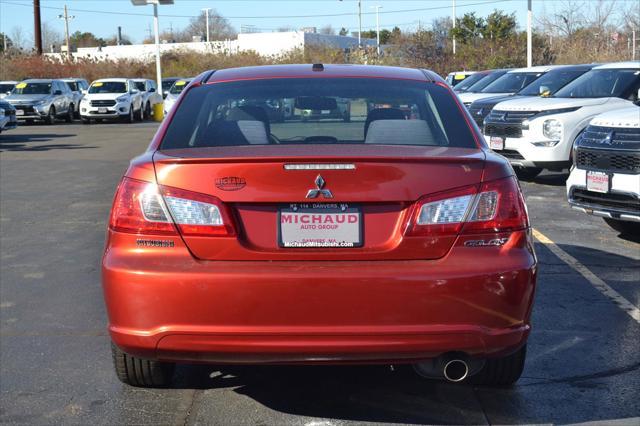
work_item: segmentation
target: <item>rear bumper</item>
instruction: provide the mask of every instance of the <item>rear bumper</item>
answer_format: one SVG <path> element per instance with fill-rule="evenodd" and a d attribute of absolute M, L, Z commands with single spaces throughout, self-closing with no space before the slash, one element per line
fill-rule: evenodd
<path fill-rule="evenodd" d="M 525 342 L 530 329 L 529 320 L 536 281 L 536 262 L 529 235 L 524 231 L 514 233 L 503 247 L 455 247 L 442 259 L 431 261 L 368 261 L 214 262 L 194 260 L 178 238 L 172 247 L 137 248 L 125 243 L 137 237 L 111 232 L 103 262 L 103 284 L 110 324 L 109 329 L 113 342 L 126 352 L 139 357 L 169 361 L 227 363 L 345 363 L 412 362 L 436 357 L 446 352 L 460 351 L 476 357 L 491 357 L 515 350 Z"/>

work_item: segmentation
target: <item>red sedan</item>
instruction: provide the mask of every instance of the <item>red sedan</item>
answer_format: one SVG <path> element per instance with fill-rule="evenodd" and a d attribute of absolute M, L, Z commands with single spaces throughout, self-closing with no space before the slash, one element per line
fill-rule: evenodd
<path fill-rule="evenodd" d="M 439 76 L 427 70 L 384 67 L 316 64 L 241 68 L 206 72 L 194 79 L 182 94 L 145 153 L 133 160 L 116 190 L 102 265 L 104 290 L 116 372 L 121 381 L 136 386 L 168 386 L 175 363 L 336 363 L 413 364 L 418 373 L 427 377 L 501 385 L 515 383 L 523 370 L 536 280 L 536 261 L 524 199 L 512 169 L 506 160 L 490 151 L 462 104 Z M 349 104 L 350 121 L 334 118 L 302 120 L 301 110 L 335 111 L 339 102 Z M 292 107 L 282 122 L 272 122 L 262 105 L 273 100 Z"/>

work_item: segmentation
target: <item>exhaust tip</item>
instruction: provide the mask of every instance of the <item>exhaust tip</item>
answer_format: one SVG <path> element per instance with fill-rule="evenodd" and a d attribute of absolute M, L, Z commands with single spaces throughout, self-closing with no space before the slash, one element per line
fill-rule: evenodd
<path fill-rule="evenodd" d="M 461 382 L 468 376 L 469 372 L 469 368 L 468 364 L 464 361 L 459 359 L 453 359 L 446 363 L 443 370 L 444 376 L 448 381 L 453 382 Z"/>

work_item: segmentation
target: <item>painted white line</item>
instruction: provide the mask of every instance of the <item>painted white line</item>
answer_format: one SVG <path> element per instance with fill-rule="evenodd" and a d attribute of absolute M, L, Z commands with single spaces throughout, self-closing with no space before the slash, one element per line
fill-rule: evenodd
<path fill-rule="evenodd" d="M 556 245 L 553 241 L 537 230 L 533 228 L 533 233 L 534 237 L 548 248 L 559 258 L 580 274 L 604 295 L 616 304 L 637 322 L 640 323 L 640 309 L 635 306 L 607 284 L 576 259 Z"/>

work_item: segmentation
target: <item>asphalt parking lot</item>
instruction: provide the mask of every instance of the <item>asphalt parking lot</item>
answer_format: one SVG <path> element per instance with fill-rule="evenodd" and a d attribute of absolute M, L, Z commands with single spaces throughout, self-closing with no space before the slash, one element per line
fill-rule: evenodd
<path fill-rule="evenodd" d="M 564 174 L 543 174 L 531 183 L 523 183 L 532 222 L 537 232 L 540 272 L 526 367 L 522 379 L 512 388 L 494 389 L 427 381 L 416 377 L 408 367 L 244 367 L 180 366 L 174 374 L 175 389 L 137 389 L 120 384 L 113 373 L 100 280 L 100 265 L 105 225 L 114 189 L 130 158 L 144 150 L 156 128 L 156 123 L 26 126 L 0 135 L 0 422 L 10 424 L 287 424 L 330 425 L 371 423 L 450 424 L 576 423 L 597 422 L 640 425 L 640 318 L 636 318 L 640 304 L 640 237 L 621 237 L 598 219 L 571 210 L 565 201 Z"/>

